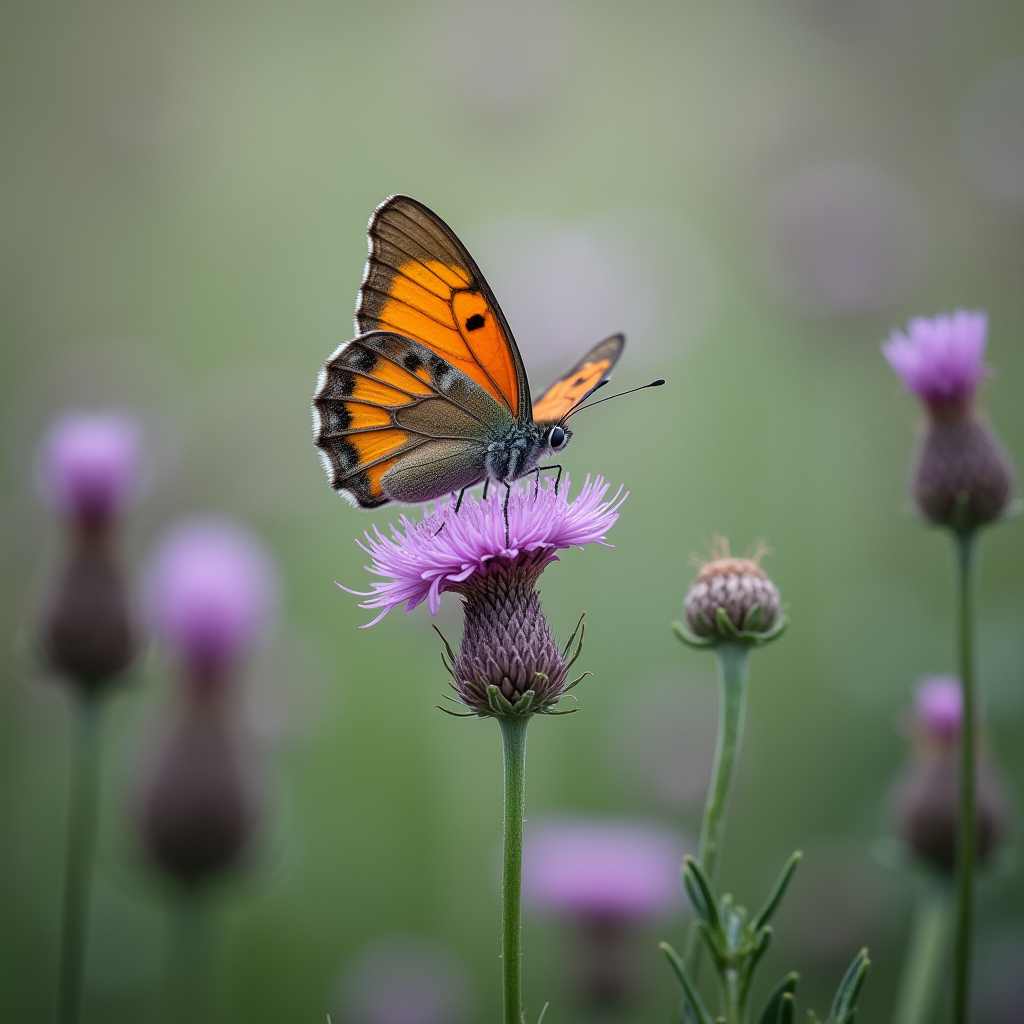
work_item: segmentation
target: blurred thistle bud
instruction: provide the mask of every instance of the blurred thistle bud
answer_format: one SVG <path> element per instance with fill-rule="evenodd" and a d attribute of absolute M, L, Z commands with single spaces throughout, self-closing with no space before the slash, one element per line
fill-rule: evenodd
<path fill-rule="evenodd" d="M 198 519 L 181 524 L 164 539 L 152 559 L 145 586 L 146 607 L 153 632 L 177 658 L 188 681 L 200 687 L 219 684 L 234 674 L 250 655 L 271 620 L 277 601 L 277 585 L 273 566 L 263 546 L 246 531 L 230 523 L 212 519 Z"/>
<path fill-rule="evenodd" d="M 177 527 L 157 549 L 148 573 L 146 605 L 154 632 L 175 655 L 182 683 L 168 721 L 154 745 L 154 754 L 145 772 L 136 807 L 137 827 L 151 858 L 163 871 L 183 884 L 196 885 L 237 865 L 251 843 L 258 822 L 262 795 L 253 742 L 240 709 L 235 686 L 240 670 L 269 625 L 278 594 L 275 574 L 269 556 L 252 534 L 227 522 L 199 519 Z"/>
<path fill-rule="evenodd" d="M 36 475 L 43 498 L 69 525 L 68 541 L 38 627 L 42 649 L 52 666 L 84 690 L 93 693 L 120 674 L 134 659 L 138 642 L 129 590 L 120 559 L 115 528 L 138 483 L 142 449 L 140 434 L 134 422 L 121 414 L 111 413 L 74 413 L 61 418 L 49 430 L 40 448 Z"/>
<path fill-rule="evenodd" d="M 957 310 L 952 316 L 940 315 L 932 319 L 916 318 L 909 321 L 907 334 L 895 330 L 882 351 L 906 388 L 921 397 L 929 416 L 912 471 L 911 490 L 917 510 L 930 522 L 966 534 L 1002 516 L 1007 511 L 1014 493 L 1014 467 L 993 429 L 975 405 L 976 388 L 990 372 L 983 362 L 987 338 L 987 316 L 981 311 Z"/>
<path fill-rule="evenodd" d="M 910 760 L 895 791 L 892 814 L 897 833 L 904 844 L 916 857 L 940 872 L 951 875 L 955 869 L 959 810 L 959 743 L 962 715 L 962 690 L 958 680 L 950 677 L 931 677 L 922 680 L 916 688 L 912 732 L 913 747 Z M 983 754 L 978 761 L 976 804 L 978 853 L 979 863 L 985 864 L 1005 838 L 1008 823 L 1005 800 L 987 758 Z"/>
<path fill-rule="evenodd" d="M 720 642 L 729 641 L 752 645 L 763 644 L 778 637 L 788 624 L 782 609 L 779 591 L 760 564 L 769 549 L 759 543 L 748 557 L 731 557 L 728 539 L 716 536 L 711 543 L 711 560 L 698 560 L 699 572 L 686 594 L 683 605 L 686 624 L 676 623 L 674 628 L 683 641 L 697 647 L 713 646 Z"/>
<path fill-rule="evenodd" d="M 576 971 L 577 988 L 584 1002 L 595 1009 L 612 1009 L 628 1003 L 637 986 L 635 965 L 630 954 L 629 939 L 637 927 L 678 914 L 683 909 L 678 870 L 687 846 L 677 833 L 657 825 L 629 821 L 568 819 L 531 824 L 525 835 L 523 870 L 523 894 L 526 905 L 535 911 L 562 917 L 575 925 L 579 944 Z"/>
<path fill-rule="evenodd" d="M 441 593 L 447 589 L 462 595 L 465 625 L 458 655 L 447 646 L 446 668 L 451 672 L 459 702 L 480 717 L 551 713 L 558 700 L 584 677 L 567 682 L 569 670 L 583 646 L 582 619 L 564 648 L 559 648 L 544 614 L 536 586 L 542 572 L 557 556 L 558 550 L 593 543 L 607 544 L 604 536 L 618 518 L 618 509 L 626 495 L 620 493 L 605 501 L 608 485 L 600 478 L 588 479 L 576 498 L 570 502 L 568 477 L 557 491 L 550 478 L 543 486 L 532 483 L 512 488 L 507 497 L 499 492 L 484 500 L 466 498 L 457 514 L 451 502 L 414 524 L 403 517 L 401 531 L 393 527 L 391 537 L 366 535 L 366 549 L 373 559 L 371 571 L 387 580 L 374 583 L 363 608 L 383 608 L 375 623 L 392 608 L 404 602 L 409 610 L 425 600 L 436 615 Z"/>

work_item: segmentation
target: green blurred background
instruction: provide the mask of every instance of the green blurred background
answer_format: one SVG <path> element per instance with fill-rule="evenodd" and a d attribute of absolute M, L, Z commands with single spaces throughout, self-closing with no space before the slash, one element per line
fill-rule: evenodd
<path fill-rule="evenodd" d="M 51 1019 L 68 760 L 69 701 L 17 653 L 58 542 L 32 488 L 33 447 L 51 416 L 68 407 L 116 404 L 141 416 L 153 447 L 152 487 L 131 528 L 134 564 L 179 515 L 210 510 L 245 519 L 273 546 L 287 587 L 283 619 L 253 671 L 252 704 L 274 768 L 268 831 L 250 872 L 217 895 L 216 1021 L 250 1024 L 344 1021 L 338 978 L 365 944 L 399 932 L 438 941 L 466 966 L 480 1021 L 498 1017 L 500 750 L 494 723 L 453 721 L 433 709 L 445 679 L 425 607 L 360 632 L 369 616 L 332 581 L 359 588 L 368 580 L 354 536 L 392 516 L 356 512 L 328 489 L 309 438 L 309 399 L 320 362 L 349 335 L 369 213 L 390 192 L 409 192 L 438 211 L 466 240 L 505 307 L 537 386 L 605 332 L 630 332 L 616 385 L 666 376 L 670 385 L 581 418 L 567 458 L 573 477 L 597 472 L 631 490 L 608 549 L 569 552 L 542 580 L 547 614 L 562 636 L 588 611 L 582 715 L 534 722 L 529 758 L 528 814 L 572 811 L 648 818 L 696 831 L 716 715 L 713 658 L 683 649 L 668 630 L 693 571 L 688 558 L 719 531 L 739 550 L 764 537 L 775 552 L 766 563 L 791 608 L 791 633 L 754 659 L 749 720 L 721 879 L 743 901 L 758 902 L 791 849 L 806 851 L 761 983 L 794 967 L 804 974 L 803 1003 L 824 1011 L 844 966 L 863 944 L 873 952 L 863 1020 L 887 1021 L 909 919 L 911 882 L 875 864 L 868 847 L 887 830 L 886 796 L 907 749 L 895 726 L 917 676 L 953 666 L 948 543 L 904 514 L 904 480 L 919 414 L 880 355 L 879 341 L 910 316 L 965 306 L 988 309 L 996 377 L 984 393 L 1009 449 L 1024 458 L 1024 7 L 1014 0 L 812 0 L 607 3 L 45 3 L 8 0 L 0 10 L 0 329 L 3 335 L 0 633 L 10 638 L 0 661 L 0 1019 L 18 1024 Z M 152 657 L 111 707 L 85 1019 L 112 1023 L 157 1020 L 166 900 L 138 861 L 126 809 L 147 723 L 160 713 L 168 675 Z M 1024 793 L 1024 526 L 1018 519 L 986 535 L 980 575 L 980 667 L 987 693 L 991 748 L 1011 789 Z M 1019 871 L 981 885 L 981 996 L 1024 959 L 1024 884 Z M 577 1020 L 564 976 L 566 930 L 532 917 L 526 927 L 526 1000 L 532 1014 L 550 997 L 553 1022 Z M 631 1020 L 667 1021 L 673 987 L 653 940 L 683 936 L 678 920 L 640 937 L 646 991 Z M 440 628 L 458 636 L 458 603 L 447 600 Z"/>

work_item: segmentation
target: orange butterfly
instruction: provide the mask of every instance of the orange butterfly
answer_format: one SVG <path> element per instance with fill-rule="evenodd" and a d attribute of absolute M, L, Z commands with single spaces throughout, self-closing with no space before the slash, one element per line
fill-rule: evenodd
<path fill-rule="evenodd" d="M 599 343 L 535 402 L 531 401 L 528 378 L 509 325 L 474 260 L 452 230 L 427 207 L 408 196 L 390 196 L 375 211 L 368 225 L 369 253 L 354 320 L 358 336 L 338 347 L 321 368 L 313 401 L 314 441 L 333 488 L 364 509 L 392 502 L 421 503 L 485 482 L 505 485 L 539 469 L 541 460 L 564 449 L 571 435 L 565 422 L 588 396 L 606 381 L 624 347 L 624 337 L 616 334 Z"/>

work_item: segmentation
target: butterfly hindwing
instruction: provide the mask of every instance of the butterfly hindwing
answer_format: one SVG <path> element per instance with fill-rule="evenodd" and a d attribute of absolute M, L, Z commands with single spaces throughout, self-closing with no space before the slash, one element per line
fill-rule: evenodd
<path fill-rule="evenodd" d="M 452 230 L 426 206 L 407 196 L 392 196 L 375 211 L 368 228 L 370 250 L 356 311 L 356 327 L 359 334 L 375 330 L 392 331 L 419 342 L 471 379 L 520 421 L 529 421 L 532 414 L 528 382 L 522 360 L 507 322 L 475 262 Z"/>
<path fill-rule="evenodd" d="M 374 331 L 342 345 L 324 364 L 314 399 L 314 440 L 334 488 L 350 495 L 364 509 L 394 501 L 421 501 L 447 493 L 447 480 L 455 479 L 460 487 L 483 480 L 488 437 L 513 423 L 510 413 L 472 379 L 421 344 L 395 333 Z M 434 491 L 424 497 L 408 497 L 430 489 Z"/>
<path fill-rule="evenodd" d="M 624 335 L 618 334 L 606 339 L 595 346 L 569 371 L 553 383 L 533 405 L 533 417 L 536 422 L 558 421 L 583 400 L 610 374 L 622 352 L 625 342 Z"/>

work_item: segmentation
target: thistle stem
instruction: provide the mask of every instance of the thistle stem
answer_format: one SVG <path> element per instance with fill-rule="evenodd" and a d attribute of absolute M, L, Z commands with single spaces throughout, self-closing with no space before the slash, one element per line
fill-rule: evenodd
<path fill-rule="evenodd" d="M 100 751 L 100 700 L 94 693 L 76 692 L 77 699 L 74 716 L 74 747 L 68 813 L 58 978 L 57 1024 L 78 1024 L 81 1018 L 83 982 L 95 841 Z"/>
<path fill-rule="evenodd" d="M 203 893 L 194 887 L 176 894 L 170 909 L 170 954 L 166 1005 L 171 1014 L 166 1024 L 185 1022 L 189 1024 L 203 1024 L 208 1018 L 210 933 L 207 905 Z"/>
<path fill-rule="evenodd" d="M 698 860 L 710 879 L 714 882 L 725 831 L 726 815 L 735 765 L 742 737 L 746 703 L 749 647 L 741 643 L 723 642 L 716 647 L 720 688 L 719 724 L 712 777 L 705 805 L 698 850 Z M 689 929 L 685 950 L 685 958 L 696 981 L 699 977 L 700 961 L 699 930 L 693 922 Z"/>
<path fill-rule="evenodd" d="M 934 1019 L 933 1012 L 937 999 L 937 989 L 943 977 L 943 969 L 952 918 L 952 889 L 945 880 L 932 881 L 920 895 L 915 908 L 912 930 L 896 1003 L 893 1024 L 930 1024 Z"/>
<path fill-rule="evenodd" d="M 953 987 L 953 1024 L 966 1024 L 969 1007 L 974 876 L 977 845 L 975 799 L 976 781 L 976 701 L 973 647 L 973 570 L 975 558 L 975 536 L 974 532 L 956 534 L 957 598 L 959 668 L 963 697 L 963 712 L 960 742 L 960 806 L 957 845 L 956 884 L 956 912 Z"/>
<path fill-rule="evenodd" d="M 503 844 L 502 921 L 503 1024 L 522 1024 L 522 978 L 521 909 L 523 830 L 525 803 L 526 746 L 529 715 L 515 716 L 498 716 L 502 737 L 504 769 L 504 819 Z"/>

